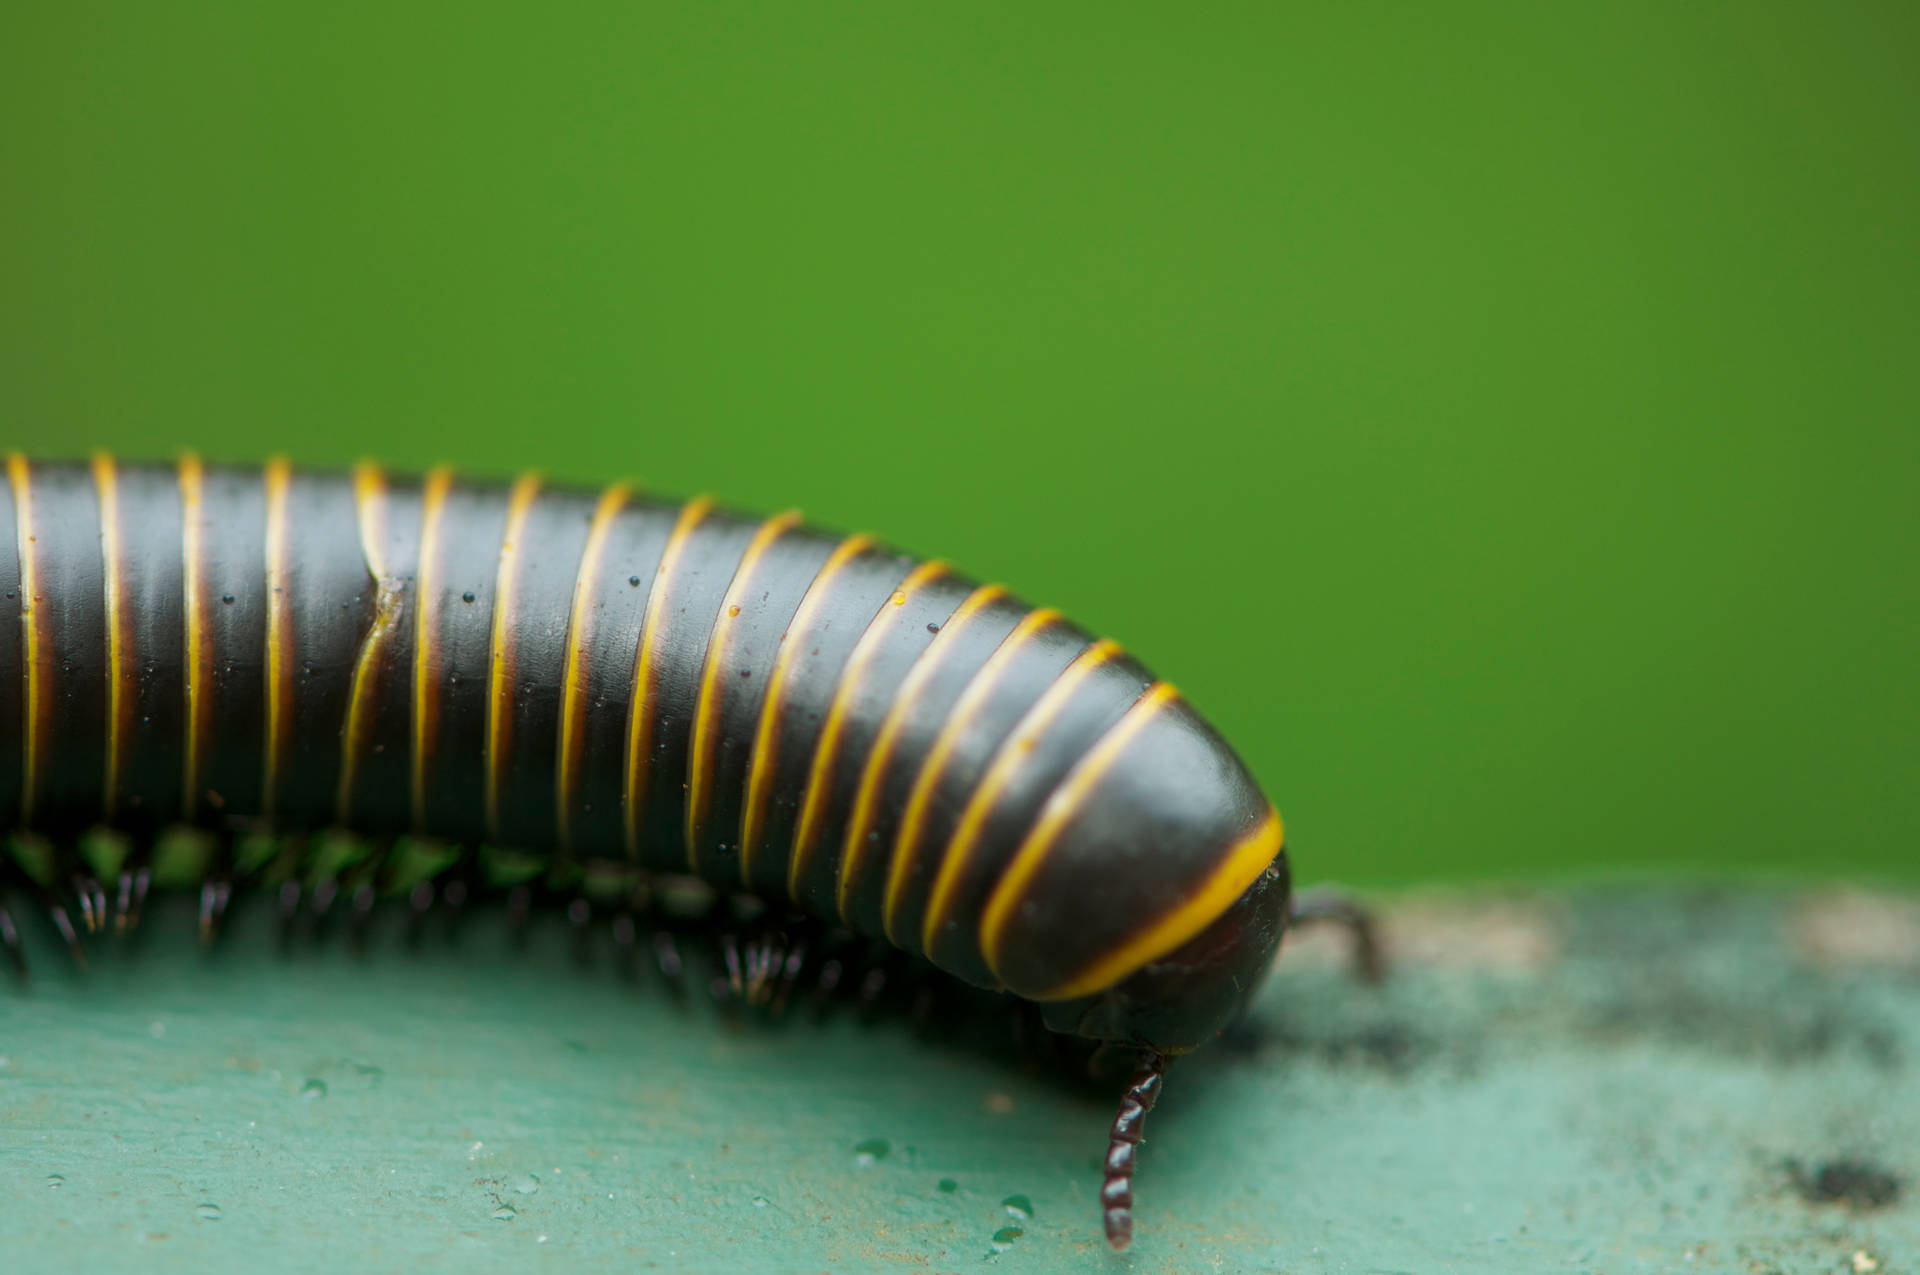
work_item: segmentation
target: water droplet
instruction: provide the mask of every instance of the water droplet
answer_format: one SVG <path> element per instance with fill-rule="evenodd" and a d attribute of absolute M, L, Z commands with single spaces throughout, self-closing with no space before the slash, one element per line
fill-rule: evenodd
<path fill-rule="evenodd" d="M 312 1101 L 326 1098 L 328 1090 L 326 1083 L 318 1078 L 307 1078 L 298 1092 L 298 1097 L 303 1100 Z"/>
<path fill-rule="evenodd" d="M 540 1189 L 540 1182 L 537 1176 L 529 1173 L 522 1175 L 514 1180 L 511 1185 L 513 1191 L 522 1195 L 530 1196 L 538 1193 Z"/>
<path fill-rule="evenodd" d="M 887 1156 L 891 1149 L 890 1144 L 886 1139 L 876 1138 L 866 1140 L 856 1145 L 854 1149 L 856 1165 L 860 1167 L 870 1167 Z"/>
<path fill-rule="evenodd" d="M 219 1221 L 222 1216 L 222 1210 L 217 1204 L 210 1202 L 202 1202 L 196 1206 L 196 1215 L 203 1221 Z"/>
<path fill-rule="evenodd" d="M 1029 1198 L 1023 1194 L 1014 1194 L 1005 1198 L 1002 1203 L 1008 1214 L 1017 1220 L 1024 1221 L 1031 1220 L 1034 1211 L 1033 1206 Z"/>
<path fill-rule="evenodd" d="M 994 1233 L 991 1243 L 991 1251 L 996 1254 L 1007 1252 L 1012 1246 L 1013 1242 L 1021 1237 L 1024 1233 L 1020 1227 L 1009 1226 L 1000 1229 Z"/>
<path fill-rule="evenodd" d="M 464 591 L 462 594 L 462 601 L 469 604 L 474 603 L 476 599 L 476 595 L 471 591 Z"/>
<path fill-rule="evenodd" d="M 629 587 L 638 587 L 641 581 L 639 576 L 635 575 L 630 575 L 628 578 Z"/>
<path fill-rule="evenodd" d="M 958 1184 L 956 1180 L 949 1178 L 944 1178 L 939 1180 L 937 1188 L 940 1192 L 950 1194 L 956 1192 L 958 1188 Z"/>
<path fill-rule="evenodd" d="M 62 1174 L 55 1173 L 47 1175 L 45 1181 L 49 1189 L 58 1189 L 65 1183 L 66 1179 Z"/>
<path fill-rule="evenodd" d="M 517 1217 L 517 1209 L 507 1204 L 501 1204 L 490 1213 L 491 1219 L 498 1221 L 510 1221 Z"/>
<path fill-rule="evenodd" d="M 763 1195 L 757 1195 L 752 1198 L 751 1204 L 756 1208 L 765 1208 L 769 1206 L 771 1202 L 769 1198 Z"/>
<path fill-rule="evenodd" d="M 737 617 L 740 613 L 740 607 L 737 605 L 728 605 L 728 617 Z"/>

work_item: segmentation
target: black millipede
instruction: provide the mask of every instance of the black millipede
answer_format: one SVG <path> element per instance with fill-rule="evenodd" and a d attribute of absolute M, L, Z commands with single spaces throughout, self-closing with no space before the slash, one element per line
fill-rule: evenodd
<path fill-rule="evenodd" d="M 1169 1060 L 1209 1041 L 1241 1013 L 1291 921 L 1334 919 L 1351 928 L 1364 970 L 1377 966 L 1367 918 L 1338 896 L 1293 894 L 1279 816 L 1232 749 L 1178 694 L 1114 644 L 937 562 L 806 526 L 793 511 L 765 519 L 643 496 L 623 483 L 592 492 L 524 476 L 509 484 L 465 480 L 446 468 L 403 478 L 366 463 L 346 473 L 266 466 L 39 461 L 9 456 L 0 512 L 0 584 L 21 622 L 0 627 L 0 829 L 50 849 L 50 870 L 0 853 L 0 943 L 25 973 L 11 898 L 49 916 L 78 958 L 82 931 L 133 925 L 148 890 L 155 839 L 184 824 L 213 839 L 199 912 L 210 935 L 240 881 L 231 845 L 250 832 L 289 840 L 338 829 L 384 848 L 405 837 L 451 848 L 444 878 L 414 885 L 412 904 L 459 903 L 472 887 L 462 869 L 486 845 L 534 857 L 556 881 L 598 865 L 642 881 L 684 876 L 885 944 L 956 979 L 1027 1002 L 1051 1031 L 1138 1051 L 1110 1136 L 1101 1201 L 1108 1240 L 1130 1242 L 1136 1148 Z M 791 983 L 807 966 L 801 942 L 732 944 L 727 965 L 733 987 Z M 103 828 L 128 846 L 110 890 L 75 847 Z M 378 874 L 364 873 L 355 897 L 363 907 Z"/>

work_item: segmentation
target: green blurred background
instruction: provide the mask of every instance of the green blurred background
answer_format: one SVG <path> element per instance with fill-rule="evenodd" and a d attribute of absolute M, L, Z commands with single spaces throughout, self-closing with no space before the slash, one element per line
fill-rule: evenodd
<path fill-rule="evenodd" d="M 382 459 L 646 483 L 884 533 L 1111 631 L 1176 682 L 1236 740 L 1284 808 L 1305 875 L 1378 883 L 1633 868 L 1920 874 L 1920 376 L 1920 9 L 1910 4 L 1310 5 L 270 5 L 192 0 L 166 5 L 9 5 L 0 19 L 0 371 L 8 444 L 30 451 Z"/>

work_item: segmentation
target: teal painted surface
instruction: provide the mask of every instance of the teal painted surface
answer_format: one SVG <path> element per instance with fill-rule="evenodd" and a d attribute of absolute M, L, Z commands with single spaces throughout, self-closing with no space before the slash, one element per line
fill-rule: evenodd
<path fill-rule="evenodd" d="M 104 949 L 84 976 L 38 938 L 33 990 L 0 996 L 0 1244 L 9 1273 L 128 1267 L 178 1272 L 459 1270 L 1047 1271 L 1767 1273 L 1920 1269 L 1920 899 L 1885 896 L 1834 906 L 1781 895 L 1633 890 L 1473 906 L 1407 903 L 1390 914 L 1402 969 L 1383 991 L 1354 989 L 1320 944 L 1291 953 L 1260 1002 L 1249 1033 L 1177 1067 L 1149 1133 L 1136 1249 L 1117 1259 L 1098 1242 L 1094 1168 L 1109 1110 L 998 1061 L 917 1041 L 902 1022 L 738 1030 L 618 979 L 603 959 L 582 970 L 552 930 L 518 958 L 481 925 L 457 949 L 430 939 L 415 953 L 379 938 L 359 957 L 338 940 L 277 955 L 258 907 L 212 959 L 193 946 L 181 913 L 151 917 L 134 953 Z M 1901 1194 L 1877 1207 L 1808 1201 L 1794 1179 L 1843 1158 L 1893 1175 Z"/>
<path fill-rule="evenodd" d="M 1342 879 L 1410 883 L 1632 866 L 1920 875 L 1920 571 L 1920 305 L 1920 7 L 1909 0 L 1358 3 L 738 4 L 173 0 L 162 5 L 66 0 L 0 11 L 0 447 L 352 460 L 623 478 L 878 533 L 996 580 L 1122 641 L 1220 721 L 1286 813 L 1295 846 Z"/>

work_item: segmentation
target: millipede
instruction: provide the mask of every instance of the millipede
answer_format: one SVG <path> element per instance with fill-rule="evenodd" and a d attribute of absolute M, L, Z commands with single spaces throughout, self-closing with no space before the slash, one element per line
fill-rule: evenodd
<path fill-rule="evenodd" d="M 184 826 L 210 846 L 198 878 L 200 932 L 211 941 L 232 901 L 270 878 L 235 848 L 264 836 L 297 866 L 321 837 L 348 833 L 368 848 L 338 879 L 281 875 L 280 905 L 365 911 L 390 895 L 418 913 L 503 893 L 517 910 L 556 897 L 579 924 L 591 913 L 582 881 L 615 882 L 615 930 L 631 945 L 649 898 L 685 879 L 763 907 L 744 943 L 726 926 L 718 982 L 749 1001 L 783 1003 L 797 985 L 874 987 L 882 972 L 835 954 L 850 937 L 1007 1000 L 1055 1033 L 1135 1054 L 1108 1140 L 1100 1199 L 1108 1242 L 1130 1243 L 1137 1148 L 1170 1060 L 1208 1042 L 1241 1014 L 1290 924 L 1328 919 L 1350 929 L 1362 973 L 1378 975 L 1378 950 L 1368 916 L 1338 892 L 1292 890 L 1280 817 L 1230 746 L 1165 681 L 1061 615 L 864 535 L 830 535 L 788 511 L 766 518 L 609 487 L 469 480 L 444 467 L 405 477 L 368 463 L 340 472 L 266 465 L 34 460 L 8 456 L 0 584 L 21 622 L 0 626 L 0 823 L 14 849 L 0 856 L 0 945 L 26 977 L 16 907 L 45 916 L 80 961 L 86 933 L 135 927 L 154 881 L 155 845 Z M 496 851 L 533 866 L 517 885 L 500 885 L 478 865 Z M 663 973 L 682 968 L 670 928 L 655 933 Z M 104 836 L 121 848 L 109 870 L 82 848 Z M 433 870 L 419 870 L 418 846 L 438 847 Z"/>

